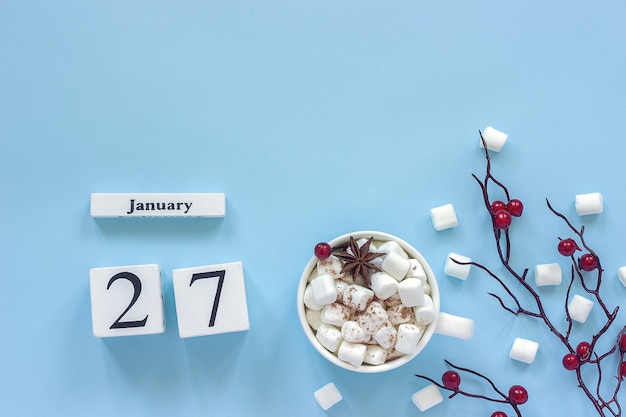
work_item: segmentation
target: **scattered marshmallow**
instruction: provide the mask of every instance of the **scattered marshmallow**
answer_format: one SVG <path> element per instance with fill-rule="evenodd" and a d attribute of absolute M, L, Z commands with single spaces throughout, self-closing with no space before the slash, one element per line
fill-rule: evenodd
<path fill-rule="evenodd" d="M 371 288 L 376 296 L 381 300 L 385 300 L 398 291 L 398 281 L 388 274 L 384 272 L 376 272 L 370 276 Z"/>
<path fill-rule="evenodd" d="M 440 311 L 435 331 L 436 333 L 461 339 L 468 340 L 473 337 L 474 327 L 474 322 L 472 319 L 461 317 L 446 313 Z"/>
<path fill-rule="evenodd" d="M 453 260 L 460 262 L 467 263 L 471 262 L 471 258 L 451 252 L 448 256 L 446 260 L 444 268 L 444 272 L 446 275 L 464 280 L 467 278 L 471 269 L 471 264 L 459 264 Z"/>
<path fill-rule="evenodd" d="M 537 342 L 526 339 L 520 338 L 516 338 L 513 344 L 509 354 L 510 358 L 527 364 L 531 364 L 534 361 L 539 345 Z"/>
<path fill-rule="evenodd" d="M 575 206 L 577 214 L 583 216 L 581 215 L 597 214 L 603 212 L 603 198 L 601 193 L 595 192 L 596 193 L 580 194 L 575 196 Z"/>
<path fill-rule="evenodd" d="M 407 278 L 401 282 L 397 286 L 397 290 L 401 300 L 402 304 L 407 307 L 414 307 L 419 306 L 424 304 L 424 289 L 423 284 L 421 280 L 417 278 Z"/>
<path fill-rule="evenodd" d="M 501 132 L 490 126 L 487 126 L 482 133 L 482 137 L 486 143 L 487 149 L 497 152 L 501 151 L 507 140 L 508 134 Z M 479 148 L 485 148 L 481 139 L 479 143 Z"/>
<path fill-rule="evenodd" d="M 400 352 L 407 354 L 413 354 L 417 349 L 417 345 L 421 337 L 421 330 L 418 326 L 411 324 L 402 324 L 398 326 L 397 335 L 397 341 L 395 345 L 395 349 Z"/>
<path fill-rule="evenodd" d="M 357 315 L 356 320 L 361 327 L 366 333 L 370 334 L 374 334 L 382 324 L 388 321 L 388 315 L 386 311 L 379 302 L 373 301 L 366 308 L 363 312 Z"/>
<path fill-rule="evenodd" d="M 436 405 L 441 403 L 443 401 L 443 397 L 438 387 L 434 384 L 430 384 L 424 388 L 414 393 L 411 398 L 413 402 L 418 409 L 423 412 Z"/>
<path fill-rule="evenodd" d="M 341 331 L 337 328 L 333 326 L 328 324 L 322 323 L 319 327 L 316 333 L 316 338 L 325 348 L 331 352 L 336 352 L 342 339 L 341 338 Z"/>
<path fill-rule="evenodd" d="M 382 270 L 394 278 L 398 281 L 402 281 L 407 274 L 411 264 L 408 259 L 400 255 L 395 252 L 390 252 L 384 258 L 380 266 Z"/>
<path fill-rule="evenodd" d="M 331 303 L 337 300 L 337 288 L 334 281 L 333 277 L 329 275 L 325 274 L 319 276 L 311 281 L 310 285 L 313 293 L 313 297 L 316 303 L 320 305 L 326 305 Z"/>
<path fill-rule="evenodd" d="M 350 284 L 344 291 L 343 300 L 343 304 L 347 306 L 355 309 L 359 311 L 364 311 L 369 303 L 373 300 L 374 296 L 374 292 L 367 288 L 358 285 Z"/>
<path fill-rule="evenodd" d="M 313 310 L 309 308 L 306 308 L 306 318 L 309 324 L 313 330 L 317 330 L 322 322 L 321 321 L 321 310 Z"/>
<path fill-rule="evenodd" d="M 357 367 L 361 365 L 364 360 L 366 352 L 366 345 L 358 343 L 352 343 L 344 340 L 341 344 L 338 351 L 338 357 L 339 359 Z"/>
<path fill-rule="evenodd" d="M 431 297 L 427 295 L 424 295 L 424 304 L 414 308 L 414 312 L 415 318 L 417 324 L 423 326 L 427 325 L 434 321 L 436 315 L 433 301 Z"/>
<path fill-rule="evenodd" d="M 312 310 L 321 310 L 323 307 L 316 302 L 314 298 L 313 291 L 310 284 L 306 286 L 304 293 L 303 300 L 306 307 Z"/>
<path fill-rule="evenodd" d="M 549 264 L 544 264 L 536 265 L 534 269 L 535 278 L 535 282 L 537 286 L 557 285 L 561 284 L 562 280 L 562 272 L 560 264 L 556 263 L 551 263 Z"/>
<path fill-rule="evenodd" d="M 345 322 L 349 320 L 351 314 L 351 310 L 350 308 L 339 303 L 334 302 L 323 307 L 320 317 L 322 323 L 330 324 L 338 327 L 342 327 Z"/>
<path fill-rule="evenodd" d="M 623 286 L 624 285 L 626 288 L 626 266 L 622 266 L 624 267 L 620 267 L 617 272 L 618 276 L 619 279 Z"/>
<path fill-rule="evenodd" d="M 431 218 L 434 229 L 438 231 L 458 226 L 458 220 L 456 215 L 455 210 L 452 204 L 446 204 L 441 206 L 430 209 Z"/>
<path fill-rule="evenodd" d="M 342 338 L 346 341 L 353 343 L 363 343 L 367 342 L 371 339 L 371 335 L 367 334 L 358 324 L 356 321 L 349 320 L 342 324 L 341 331 Z"/>
<path fill-rule="evenodd" d="M 321 408 L 325 411 L 332 407 L 343 399 L 342 395 L 336 387 L 334 383 L 331 382 L 314 392 L 314 397 L 317 402 Z"/>
<path fill-rule="evenodd" d="M 388 357 L 387 354 L 387 350 L 377 345 L 366 345 L 366 351 L 365 356 L 363 361 L 368 364 L 373 365 L 378 365 L 382 364 L 386 362 Z"/>
<path fill-rule="evenodd" d="M 397 341 L 398 332 L 388 319 L 387 321 L 383 322 L 381 326 L 372 334 L 372 338 L 382 347 L 386 349 L 390 348 L 395 346 Z"/>
<path fill-rule="evenodd" d="M 592 301 L 579 295 L 574 295 L 568 306 L 568 309 L 571 319 L 581 323 L 585 323 L 591 311 L 594 304 Z"/>

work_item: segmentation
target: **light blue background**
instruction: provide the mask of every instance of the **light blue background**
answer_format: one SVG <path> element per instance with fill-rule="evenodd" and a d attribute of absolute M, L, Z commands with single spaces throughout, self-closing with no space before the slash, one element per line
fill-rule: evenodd
<path fill-rule="evenodd" d="M 497 408 L 487 402 L 456 398 L 421 414 L 410 401 L 411 394 L 427 384 L 413 376 L 417 371 L 437 378 L 446 369 L 443 358 L 486 373 L 503 389 L 518 382 L 528 387 L 531 399 L 522 409 L 525 415 L 593 415 L 587 400 L 560 363 L 564 350 L 539 322 L 506 314 L 485 292 L 500 289 L 476 269 L 465 282 L 442 275 L 445 256 L 452 250 L 494 267 L 497 261 L 479 190 L 470 173 L 484 173 L 484 158 L 478 147 L 478 130 L 490 125 L 511 135 L 504 149 L 493 157 L 494 172 L 526 206 L 525 216 L 515 221 L 513 265 L 520 268 L 561 260 L 555 250 L 557 236 L 568 236 L 565 226 L 545 209 L 546 196 L 578 225 L 586 224 L 588 242 L 600 253 L 605 271 L 605 298 L 609 307 L 625 303 L 626 289 L 617 281 L 616 269 L 626 263 L 623 172 L 626 124 L 626 7 L 623 2 L 533 1 L 522 2 L 323 1 L 14 1 L 0 0 L 0 413 L 5 416 L 324 416 L 488 416 Z M 355 374 L 328 364 L 307 342 L 297 320 L 295 304 L 297 281 L 315 243 L 363 228 L 397 234 L 422 252 L 439 276 L 443 311 L 475 319 L 476 331 L 470 342 L 439 336 L 408 366 L 378 376 Z M 163 267 L 167 332 L 159 335 L 100 340 L 91 335 L 88 268 L 157 262 Z M 171 269 L 242 260 L 252 329 L 246 332 L 183 340 L 178 338 Z M 223 219 L 92 219 L 89 214 L 90 192 L 226 192 L 227 216 Z M 535 363 L 527 366 L 507 358 L 514 337 L 527 337 L 541 343 Z M 605 196 L 605 213 L 581 218 L 573 210 L 574 195 L 597 191 Z M 437 233 L 430 224 L 429 209 L 449 202 L 456 206 L 459 227 Z M 332 380 L 345 399 L 325 413 L 314 403 L 313 392 Z M 561 323 L 564 287 L 540 290 L 557 322 Z M 575 342 L 592 333 L 602 320 L 596 307 L 586 325 L 576 325 Z M 612 334 L 625 323 L 623 311 Z"/>

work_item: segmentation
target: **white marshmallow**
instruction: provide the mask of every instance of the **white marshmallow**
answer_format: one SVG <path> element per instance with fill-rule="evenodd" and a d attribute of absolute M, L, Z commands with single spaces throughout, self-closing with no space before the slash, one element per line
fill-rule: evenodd
<path fill-rule="evenodd" d="M 371 288 L 376 296 L 377 297 L 382 300 L 385 300 L 398 291 L 398 281 L 388 274 L 384 272 L 378 272 L 371 275 L 370 279 L 371 283 Z"/>
<path fill-rule="evenodd" d="M 530 364 L 534 361 L 539 345 L 537 342 L 521 338 L 515 338 L 514 342 L 510 351 L 509 356 L 512 359 L 528 364 Z"/>
<path fill-rule="evenodd" d="M 337 297 L 336 301 L 339 302 L 343 302 L 343 294 L 345 290 L 348 286 L 349 284 L 344 281 L 337 279 L 336 281 L 335 279 L 335 284 L 337 291 Z"/>
<path fill-rule="evenodd" d="M 357 315 L 356 320 L 360 326 L 366 333 L 370 334 L 374 334 L 379 327 L 385 322 L 388 321 L 388 315 L 385 309 L 381 305 L 381 304 L 373 300 L 366 308 L 363 312 Z"/>
<path fill-rule="evenodd" d="M 395 347 L 397 351 L 407 354 L 413 354 L 417 349 L 417 345 L 421 337 L 421 330 L 418 326 L 411 324 L 400 324 L 397 331 L 397 341 Z"/>
<path fill-rule="evenodd" d="M 423 284 L 421 280 L 417 278 L 407 278 L 401 282 L 397 286 L 397 290 L 401 300 L 402 304 L 407 307 L 414 307 L 419 306 L 424 304 L 424 291 Z"/>
<path fill-rule="evenodd" d="M 405 354 L 398 351 L 393 347 L 392 348 L 386 349 L 387 357 L 387 361 L 390 361 L 404 356 Z"/>
<path fill-rule="evenodd" d="M 622 284 L 622 285 L 626 287 L 626 266 L 625 266 L 618 268 L 617 274 L 619 279 Z"/>
<path fill-rule="evenodd" d="M 568 306 L 568 310 L 571 318 L 573 320 L 581 323 L 585 323 L 591 311 L 594 304 L 592 301 L 579 295 L 574 295 Z"/>
<path fill-rule="evenodd" d="M 601 193 L 595 192 L 596 193 L 580 194 L 575 196 L 575 206 L 577 214 L 583 216 L 581 215 L 597 214 L 603 212 L 603 198 Z"/>
<path fill-rule="evenodd" d="M 414 308 L 415 319 L 417 324 L 421 326 L 427 325 L 434 321 L 436 315 L 432 298 L 428 295 L 424 295 L 424 304 Z"/>
<path fill-rule="evenodd" d="M 384 258 L 380 266 L 382 270 L 394 278 L 398 281 L 402 281 L 408 272 L 411 265 L 408 259 L 405 258 L 395 252 L 389 252 Z"/>
<path fill-rule="evenodd" d="M 311 281 L 310 285 L 313 293 L 313 297 L 316 303 L 320 305 L 326 305 L 336 301 L 337 297 L 337 288 L 334 281 L 333 277 L 329 275 L 325 274 L 319 276 Z"/>
<path fill-rule="evenodd" d="M 307 320 L 312 329 L 317 330 L 322 322 L 321 321 L 321 310 L 313 310 L 309 308 L 306 308 L 305 311 Z"/>
<path fill-rule="evenodd" d="M 341 338 L 341 331 L 337 328 L 333 326 L 328 324 L 322 323 L 319 327 L 316 333 L 316 338 L 325 348 L 331 352 L 336 352 L 342 339 Z"/>
<path fill-rule="evenodd" d="M 474 322 L 472 319 L 461 317 L 446 313 L 440 311 L 435 331 L 436 333 L 461 339 L 468 340 L 473 337 L 474 327 Z"/>
<path fill-rule="evenodd" d="M 368 364 L 373 365 L 380 365 L 386 362 L 387 358 L 387 351 L 383 348 L 377 345 L 367 345 L 366 350 L 365 356 L 363 361 Z"/>
<path fill-rule="evenodd" d="M 308 284 L 305 289 L 304 294 L 303 300 L 306 307 L 312 310 L 321 310 L 323 307 L 316 302 L 314 298 L 313 291 L 310 284 Z"/>
<path fill-rule="evenodd" d="M 444 272 L 446 275 L 464 280 L 467 278 L 471 269 L 471 264 L 459 264 L 453 260 L 460 262 L 467 263 L 471 262 L 471 258 L 451 252 L 450 252 L 446 260 L 444 268 Z"/>
<path fill-rule="evenodd" d="M 374 297 L 374 292 L 367 288 L 357 285 L 351 284 L 353 285 L 348 285 L 344 291 L 343 300 L 343 304 L 347 306 L 355 309 L 359 311 L 363 311 Z"/>
<path fill-rule="evenodd" d="M 372 338 L 382 347 L 386 349 L 390 348 L 395 346 L 397 339 L 398 333 L 395 327 L 387 320 L 373 333 Z"/>
<path fill-rule="evenodd" d="M 367 334 L 359 325 L 356 321 L 349 320 L 344 323 L 341 328 L 341 332 L 342 338 L 346 341 L 353 343 L 365 343 L 371 341 L 371 335 Z"/>
<path fill-rule="evenodd" d="M 411 398 L 413 402 L 418 409 L 423 412 L 436 405 L 441 403 L 443 401 L 443 397 L 438 387 L 434 384 L 430 384 L 424 388 L 414 393 Z"/>
<path fill-rule="evenodd" d="M 359 238 L 356 242 L 359 248 L 360 248 L 370 239 L 368 238 Z M 369 248 L 369 252 L 377 253 L 377 248 L 374 242 L 372 241 L 370 244 Z M 351 252 L 350 248 L 348 246 L 348 250 Z"/>
<path fill-rule="evenodd" d="M 325 259 L 318 259 L 317 264 L 318 275 L 329 275 L 335 279 L 339 279 L 345 275 L 340 272 L 343 267 L 343 263 L 340 258 L 336 257 L 334 254 Z"/>
<path fill-rule="evenodd" d="M 438 231 L 458 226 L 458 220 L 454 208 L 451 204 L 446 204 L 441 206 L 433 208 L 430 211 L 431 218 L 434 229 Z"/>
<path fill-rule="evenodd" d="M 343 398 L 341 394 L 336 387 L 334 383 L 331 382 L 314 392 L 314 398 L 321 408 L 325 411 L 342 400 Z"/>
<path fill-rule="evenodd" d="M 508 136 L 507 134 L 497 130 L 491 126 L 487 126 L 482 133 L 482 138 L 484 139 L 488 149 L 497 152 L 501 151 L 507 140 Z M 479 148 L 485 148 L 481 139 L 479 143 Z"/>
<path fill-rule="evenodd" d="M 362 364 L 365 357 L 366 351 L 366 345 L 358 343 L 352 343 L 344 340 L 341 344 L 338 351 L 338 358 L 343 361 L 347 362 L 353 365 L 358 367 Z"/>
<path fill-rule="evenodd" d="M 387 308 L 397 305 L 401 304 L 402 302 L 400 298 L 399 293 L 396 292 L 396 293 L 392 295 L 385 300 L 385 304 Z"/>
<path fill-rule="evenodd" d="M 424 285 L 423 290 L 424 288 L 424 294 L 427 295 L 431 295 L 431 288 L 427 281 Z"/>
<path fill-rule="evenodd" d="M 388 254 L 393 252 L 401 256 L 406 259 L 410 258 L 409 257 L 405 250 L 395 241 L 386 241 L 379 246 L 377 250 L 378 253 L 383 253 Z"/>
<path fill-rule="evenodd" d="M 388 318 L 393 325 L 397 325 L 411 321 L 414 317 L 413 309 L 402 304 L 399 304 L 394 306 L 387 308 Z"/>
<path fill-rule="evenodd" d="M 406 278 L 419 278 L 423 283 L 427 283 L 427 278 L 426 273 L 421 263 L 416 259 L 409 259 L 410 266 L 407 272 Z"/>
<path fill-rule="evenodd" d="M 562 280 L 562 271 L 559 263 L 551 263 L 549 264 L 540 264 L 535 266 L 534 270 L 535 278 L 535 282 L 537 286 L 557 285 L 561 284 Z"/>
<path fill-rule="evenodd" d="M 334 302 L 323 307 L 321 311 L 321 318 L 322 323 L 330 324 L 335 326 L 340 327 L 347 321 L 349 320 L 351 314 L 351 310 L 350 308 L 339 303 Z"/>

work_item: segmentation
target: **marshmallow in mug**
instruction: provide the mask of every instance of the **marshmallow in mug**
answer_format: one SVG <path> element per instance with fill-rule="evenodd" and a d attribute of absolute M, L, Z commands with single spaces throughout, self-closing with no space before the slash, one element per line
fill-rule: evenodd
<path fill-rule="evenodd" d="M 370 251 L 386 254 L 375 259 L 375 263 L 383 272 L 372 272 L 368 284 L 361 278 L 356 280 L 340 272 L 344 262 L 334 255 L 324 260 L 318 260 L 317 269 L 305 291 L 305 302 L 311 327 L 316 331 L 316 337 L 324 347 L 344 361 L 356 366 L 363 364 L 378 365 L 405 355 L 414 353 L 424 330 L 435 318 L 435 312 L 425 271 L 420 262 L 412 258 L 394 241 L 387 241 L 377 246 L 370 244 Z M 362 246 L 368 239 L 359 239 L 357 243 Z"/>

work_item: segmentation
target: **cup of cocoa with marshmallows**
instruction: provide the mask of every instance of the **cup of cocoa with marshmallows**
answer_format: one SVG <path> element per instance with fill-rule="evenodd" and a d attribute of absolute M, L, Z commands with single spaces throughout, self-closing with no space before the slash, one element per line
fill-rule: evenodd
<path fill-rule="evenodd" d="M 414 247 L 394 235 L 375 231 L 357 231 L 340 236 L 326 243 L 321 243 L 315 246 L 314 254 L 303 270 L 297 290 L 297 306 L 299 318 L 305 334 L 314 348 L 325 358 L 339 367 L 357 372 L 374 373 L 389 371 L 407 363 L 421 352 L 428 343 L 436 327 L 440 304 L 439 290 L 435 275 L 426 260 Z"/>

